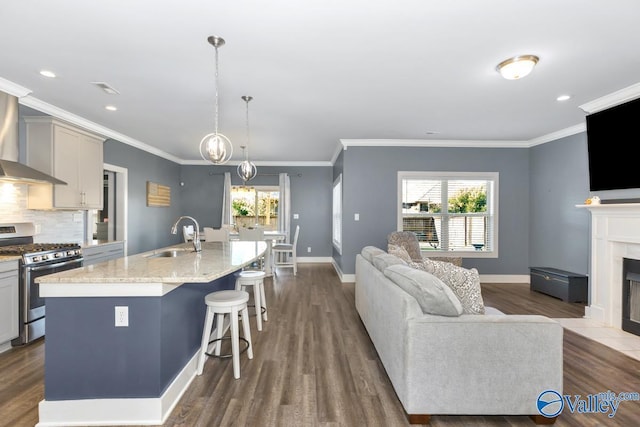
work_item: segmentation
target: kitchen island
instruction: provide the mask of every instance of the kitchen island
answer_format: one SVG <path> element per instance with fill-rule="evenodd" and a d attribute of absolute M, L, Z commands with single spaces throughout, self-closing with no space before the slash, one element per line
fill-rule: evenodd
<path fill-rule="evenodd" d="M 74 425 L 161 425 L 194 377 L 205 314 L 204 296 L 213 291 L 234 288 L 235 272 L 257 260 L 266 251 L 266 242 L 232 242 L 204 242 L 200 253 L 193 252 L 193 246 L 187 243 L 92 265 L 39 278 L 41 296 L 46 297 L 45 378 L 45 396 L 39 407 L 39 426 Z M 126 326 L 115 326 L 117 307 L 127 307 Z"/>

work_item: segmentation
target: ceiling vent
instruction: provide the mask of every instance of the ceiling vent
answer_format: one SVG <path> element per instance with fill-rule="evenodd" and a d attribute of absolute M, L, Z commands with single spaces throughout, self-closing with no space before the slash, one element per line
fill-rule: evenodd
<path fill-rule="evenodd" d="M 108 94 L 115 95 L 119 94 L 119 92 L 107 83 L 105 82 L 91 82 L 98 87 Z"/>

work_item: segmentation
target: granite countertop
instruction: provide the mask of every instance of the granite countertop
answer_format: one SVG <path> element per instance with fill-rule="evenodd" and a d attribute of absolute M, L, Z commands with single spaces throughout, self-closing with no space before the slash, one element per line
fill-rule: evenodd
<path fill-rule="evenodd" d="M 194 253 L 192 243 L 184 243 L 151 251 L 40 277 L 36 280 L 40 285 L 40 296 L 46 297 L 115 296 L 161 296 L 184 283 L 207 283 L 241 269 L 263 255 L 267 247 L 265 242 L 233 241 L 229 242 L 202 242 L 202 252 Z M 175 249 L 180 253 L 175 257 L 154 257 L 153 255 Z"/>
<path fill-rule="evenodd" d="M 0 255 L 0 262 L 19 260 L 23 257 L 20 255 Z"/>

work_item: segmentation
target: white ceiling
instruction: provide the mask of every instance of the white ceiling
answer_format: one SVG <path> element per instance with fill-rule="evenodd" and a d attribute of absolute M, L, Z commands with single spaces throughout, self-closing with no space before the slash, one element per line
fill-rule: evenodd
<path fill-rule="evenodd" d="M 235 147 L 234 160 L 240 159 L 246 139 L 244 95 L 250 95 L 251 158 L 257 162 L 331 162 L 341 139 L 455 140 L 490 141 L 527 141 L 585 123 L 580 105 L 640 82 L 640 1 L 530 0 L 284 0 L 184 1 L 132 0 L 87 1 L 83 0 L 14 1 L 0 0 L 0 77 L 31 91 L 20 104 L 61 113 L 105 129 L 105 133 L 132 144 L 147 147 L 182 163 L 200 162 L 198 141 L 214 127 L 214 48 L 206 41 L 209 34 L 223 37 L 227 44 L 219 49 L 220 132 L 230 137 Z M 503 60 L 517 54 L 536 54 L 541 60 L 531 75 L 515 82 L 502 79 L 494 67 Z M 96 81 L 108 83 L 121 94 L 108 95 L 91 84 Z M 53 70 L 59 77 L 50 80 L 38 74 L 41 69 Z M 572 94 L 570 101 L 555 101 L 560 94 Z M 106 104 L 117 105 L 117 113 L 104 110 Z"/>

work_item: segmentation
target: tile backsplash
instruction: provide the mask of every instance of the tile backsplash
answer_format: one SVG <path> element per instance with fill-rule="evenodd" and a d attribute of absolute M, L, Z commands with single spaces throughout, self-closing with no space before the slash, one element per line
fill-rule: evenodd
<path fill-rule="evenodd" d="M 25 222 L 34 222 L 38 232 L 34 237 L 34 241 L 38 243 L 60 243 L 65 242 L 82 243 L 84 239 L 84 215 L 83 211 L 33 210 L 27 209 L 27 202 L 28 186 L 24 184 L 16 184 L 0 182 L 0 223 Z"/>

